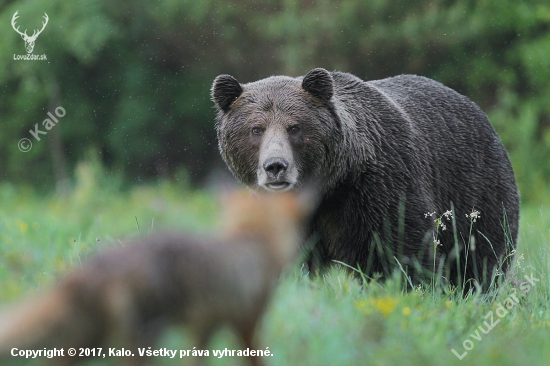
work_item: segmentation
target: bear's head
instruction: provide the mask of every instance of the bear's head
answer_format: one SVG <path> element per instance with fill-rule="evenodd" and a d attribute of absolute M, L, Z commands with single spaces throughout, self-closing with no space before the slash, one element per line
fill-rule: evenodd
<path fill-rule="evenodd" d="M 269 191 L 284 191 L 300 188 L 304 183 L 314 180 L 317 185 L 325 185 L 337 169 L 338 162 L 334 155 L 338 151 L 341 133 L 341 123 L 334 109 L 332 99 L 334 91 L 334 82 L 330 73 L 324 69 L 316 68 L 302 78 L 294 78 L 283 76 L 276 76 L 246 84 L 241 84 L 230 75 L 220 75 L 214 81 L 211 94 L 218 111 L 216 128 L 221 155 L 231 171 L 239 180 L 250 187 L 259 188 Z"/>

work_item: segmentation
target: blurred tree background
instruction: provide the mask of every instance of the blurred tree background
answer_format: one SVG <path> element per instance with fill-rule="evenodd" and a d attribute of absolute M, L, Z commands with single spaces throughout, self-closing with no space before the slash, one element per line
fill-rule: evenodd
<path fill-rule="evenodd" d="M 313 67 L 350 72 L 364 79 L 377 79 L 404 73 L 412 73 L 433 78 L 468 96 L 485 110 L 510 153 L 524 201 L 548 200 L 550 171 L 550 2 L 534 0 L 420 0 L 416 1 L 360 0 L 321 1 L 305 0 L 254 1 L 174 0 L 159 1 L 129 0 L 64 1 L 60 0 L 0 0 L 0 180 L 33 185 L 50 189 L 70 181 L 77 162 L 92 153 L 113 174 L 120 175 L 128 184 L 161 176 L 172 178 L 184 173 L 196 184 L 202 184 L 213 169 L 223 167 L 217 148 L 214 130 L 214 109 L 209 97 L 211 83 L 217 74 L 230 73 L 243 83 L 276 74 L 303 75 Z M 35 43 L 34 55 L 47 54 L 47 61 L 15 61 L 13 54 L 26 54 L 22 38 L 11 28 L 11 18 L 17 10 L 19 14 L 17 24 L 29 34 L 40 27 L 46 12 L 50 22 Z M 63 106 L 67 113 L 53 129 L 36 142 L 29 132 L 37 124 L 42 131 L 42 121 L 58 106 Z M 17 148 L 20 138 L 29 138 L 34 146 L 24 154 Z"/>

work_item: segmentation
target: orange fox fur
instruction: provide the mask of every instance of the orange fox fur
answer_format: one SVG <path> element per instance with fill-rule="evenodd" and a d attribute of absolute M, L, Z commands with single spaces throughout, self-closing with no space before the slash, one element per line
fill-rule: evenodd
<path fill-rule="evenodd" d="M 230 325 L 242 340 L 245 347 L 256 350 L 255 331 L 267 305 L 275 283 L 286 265 L 293 259 L 300 243 L 302 228 L 308 212 L 294 194 L 267 195 L 259 197 L 241 191 L 228 195 L 225 200 L 224 230 L 221 237 L 213 239 L 197 239 L 181 234 L 157 235 L 138 240 L 135 244 L 106 252 L 66 276 L 51 289 L 4 310 L 0 315 L 0 355 L 9 360 L 12 347 L 20 349 L 67 348 L 122 347 L 133 351 L 135 358 L 122 358 L 123 362 L 133 365 L 146 363 L 147 358 L 138 356 L 138 347 L 154 347 L 155 340 L 165 325 L 177 324 L 186 326 L 196 343 L 192 345 L 204 350 L 213 331 L 224 325 Z M 50 359 L 56 365 L 70 365 L 80 362 L 80 357 L 67 357 Z M 257 357 L 249 357 L 251 364 L 260 365 L 261 359 Z M 189 357 L 197 363 L 202 357 Z"/>

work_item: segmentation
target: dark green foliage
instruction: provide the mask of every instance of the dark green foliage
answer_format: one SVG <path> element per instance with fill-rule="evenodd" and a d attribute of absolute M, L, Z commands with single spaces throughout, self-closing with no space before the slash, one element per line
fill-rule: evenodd
<path fill-rule="evenodd" d="M 510 153 L 524 200 L 541 199 L 550 181 L 550 65 L 550 5 L 543 0 L 512 1 L 381 1 L 269 1 L 265 2 L 179 1 L 147 2 L 142 0 L 98 1 L 21 0 L 0 2 L 0 23 L 3 30 L 0 42 L 0 114 L 2 118 L 0 137 L 0 179 L 29 182 L 49 186 L 65 177 L 90 148 L 100 152 L 102 161 L 115 171 L 123 171 L 130 180 L 157 175 L 173 176 L 179 168 L 186 168 L 194 181 L 200 181 L 214 165 L 221 164 L 215 144 L 214 115 L 209 98 L 209 89 L 214 76 L 226 73 L 245 83 L 275 74 L 302 75 L 314 67 L 351 72 L 364 79 L 375 79 L 405 73 L 413 73 L 433 78 L 471 98 L 487 112 Z M 44 11 L 49 15 L 49 24 L 37 39 L 34 54 L 47 54 L 48 61 L 13 61 L 13 54 L 25 54 L 23 40 L 10 28 L 10 20 L 17 9 L 21 29 L 39 27 Z M 60 104 L 68 111 L 63 120 L 27 153 L 18 151 L 17 143 L 22 137 L 31 138 L 29 131 Z"/>

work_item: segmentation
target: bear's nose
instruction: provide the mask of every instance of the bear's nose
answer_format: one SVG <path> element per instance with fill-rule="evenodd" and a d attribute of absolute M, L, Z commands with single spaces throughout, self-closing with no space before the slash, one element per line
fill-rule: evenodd
<path fill-rule="evenodd" d="M 265 161 L 263 166 L 269 178 L 274 179 L 278 178 L 278 176 L 285 172 L 288 166 L 288 162 L 282 158 L 278 158 L 276 157 L 274 158 L 269 158 Z"/>

